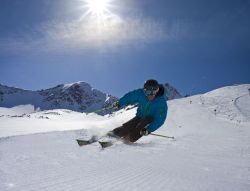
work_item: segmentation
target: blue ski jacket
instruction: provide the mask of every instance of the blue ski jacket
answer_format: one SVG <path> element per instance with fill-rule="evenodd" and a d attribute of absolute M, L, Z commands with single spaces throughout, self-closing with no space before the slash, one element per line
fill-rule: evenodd
<path fill-rule="evenodd" d="M 152 132 L 158 129 L 165 122 L 167 114 L 168 109 L 166 99 L 166 93 L 165 88 L 161 85 L 158 93 L 155 98 L 151 101 L 150 102 L 145 94 L 143 89 L 138 89 L 130 92 L 126 94 L 121 98 L 119 100 L 119 105 L 122 107 L 129 105 L 138 104 L 138 108 L 137 111 L 136 116 L 141 118 L 150 117 L 154 120 L 149 124 L 148 128 L 147 126 L 148 131 Z"/>

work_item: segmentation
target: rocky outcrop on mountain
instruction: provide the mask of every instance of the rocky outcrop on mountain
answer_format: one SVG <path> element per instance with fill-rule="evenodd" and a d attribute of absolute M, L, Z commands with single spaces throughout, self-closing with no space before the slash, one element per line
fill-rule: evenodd
<path fill-rule="evenodd" d="M 172 86 L 168 83 L 166 83 L 165 82 L 164 87 L 167 92 L 167 99 L 169 100 L 181 98 L 183 97 L 177 90 L 177 89 Z"/>

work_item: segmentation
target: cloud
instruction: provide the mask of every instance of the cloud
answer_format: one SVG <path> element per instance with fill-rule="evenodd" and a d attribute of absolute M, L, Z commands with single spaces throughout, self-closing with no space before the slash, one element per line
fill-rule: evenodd
<path fill-rule="evenodd" d="M 166 35 L 163 26 L 160 22 L 156 22 L 149 19 L 148 20 L 136 19 L 129 19 L 125 20 L 117 19 L 109 20 L 102 23 L 97 23 L 91 19 L 87 21 L 77 21 L 66 23 L 62 23 L 54 25 L 56 27 L 48 27 L 46 31 L 46 39 L 52 39 L 56 41 L 60 41 L 72 46 L 79 47 L 86 46 L 87 48 L 105 46 L 113 46 L 132 45 L 136 42 L 141 42 L 148 43 L 164 39 Z"/>
<path fill-rule="evenodd" d="M 0 39 L 0 50 L 5 51 L 22 51 L 45 52 L 51 52 L 51 51 L 60 53 L 65 52 L 74 52 L 92 49 L 115 50 L 120 47 L 137 47 L 146 46 L 151 43 L 174 39 L 180 34 L 181 25 L 178 23 L 167 26 L 166 23 L 152 19 L 143 17 L 131 18 L 121 18 L 114 16 L 115 17 L 105 18 L 105 20 L 96 20 L 96 18 L 90 18 L 67 21 L 52 21 L 41 24 L 35 28 L 33 28 L 24 34 L 12 37 Z"/>

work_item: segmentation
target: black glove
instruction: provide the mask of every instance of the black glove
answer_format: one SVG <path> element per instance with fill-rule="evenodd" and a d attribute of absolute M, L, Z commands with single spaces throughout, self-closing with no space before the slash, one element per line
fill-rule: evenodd
<path fill-rule="evenodd" d="M 149 135 L 151 133 L 146 129 L 148 128 L 143 128 L 142 130 L 141 128 L 140 135 L 145 136 Z"/>

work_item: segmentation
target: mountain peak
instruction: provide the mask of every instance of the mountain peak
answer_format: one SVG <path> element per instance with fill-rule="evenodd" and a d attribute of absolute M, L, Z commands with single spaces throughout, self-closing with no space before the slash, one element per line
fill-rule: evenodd
<path fill-rule="evenodd" d="M 66 89 L 76 86 L 80 86 L 79 87 L 90 89 L 88 88 L 92 89 L 92 88 L 89 83 L 83 81 L 80 81 L 72 83 L 63 84 L 63 88 Z"/>
<path fill-rule="evenodd" d="M 168 100 L 176 99 L 184 97 L 177 91 L 177 89 L 172 86 L 168 83 L 166 83 L 164 84 L 163 85 L 167 92 L 167 96 Z"/>

